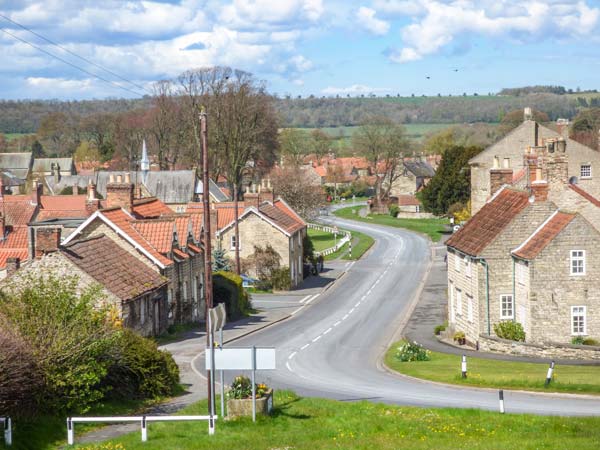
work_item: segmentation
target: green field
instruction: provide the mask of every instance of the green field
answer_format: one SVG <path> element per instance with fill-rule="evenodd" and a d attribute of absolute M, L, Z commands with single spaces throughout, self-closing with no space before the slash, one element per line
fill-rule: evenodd
<path fill-rule="evenodd" d="M 255 424 L 248 418 L 229 421 L 218 420 L 215 436 L 208 436 L 206 423 L 177 422 L 163 423 L 151 423 L 148 428 L 148 441 L 142 444 L 139 430 L 105 444 L 80 446 L 75 448 L 93 450 L 138 450 L 194 450 L 199 449 L 240 450 L 259 450 L 400 449 L 500 449 L 504 450 L 539 449 L 597 449 L 600 441 L 600 418 L 543 417 L 518 414 L 503 414 L 470 409 L 445 409 L 402 407 L 366 402 L 343 402 L 314 398 L 302 398 L 289 391 L 275 392 L 274 411 L 272 417 L 259 417 Z M 201 402 L 184 409 L 181 414 L 206 414 L 206 402 Z"/>
<path fill-rule="evenodd" d="M 361 207 L 348 207 L 334 211 L 334 215 L 341 218 L 360 221 L 362 222 L 395 227 L 396 228 L 403 228 L 425 234 L 431 238 L 433 242 L 438 242 L 446 231 L 446 225 L 449 223 L 447 219 L 403 219 L 395 218 L 389 215 L 381 214 L 371 214 L 364 218 L 359 216 L 357 212 Z"/>
<path fill-rule="evenodd" d="M 548 387 L 544 387 L 548 364 L 513 362 L 471 357 L 468 358 L 468 372 L 466 380 L 461 377 L 461 356 L 431 352 L 431 361 L 401 362 L 395 356 L 397 348 L 403 341 L 393 344 L 386 353 L 385 362 L 388 367 L 403 374 L 418 378 L 444 383 L 504 389 L 520 389 L 536 391 L 600 394 L 600 366 L 586 366 L 556 365 L 553 380 Z"/>
<path fill-rule="evenodd" d="M 7 141 L 10 141 L 18 138 L 24 136 L 28 135 L 27 134 L 13 133 L 4 134 L 5 138 L 6 136 Z"/>

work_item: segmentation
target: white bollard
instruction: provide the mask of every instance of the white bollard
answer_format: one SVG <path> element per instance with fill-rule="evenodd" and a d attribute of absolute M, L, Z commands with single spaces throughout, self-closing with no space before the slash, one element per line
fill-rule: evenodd
<path fill-rule="evenodd" d="M 214 435 L 215 433 L 215 424 L 214 417 L 211 415 L 208 421 L 209 426 L 209 430 L 208 431 L 209 435 Z"/>
<path fill-rule="evenodd" d="M 547 375 L 545 383 L 545 386 L 547 386 L 551 383 L 553 374 L 554 367 L 555 365 L 555 361 L 552 361 L 550 364 L 549 369 L 548 367 Z"/>
<path fill-rule="evenodd" d="M 12 433 L 11 418 L 7 416 L 4 420 L 4 437 L 6 446 L 11 446 L 12 444 Z"/>
<path fill-rule="evenodd" d="M 466 355 L 462 355 L 462 361 L 461 366 L 462 378 L 467 378 L 467 360 Z"/>
<path fill-rule="evenodd" d="M 141 438 L 142 442 L 147 442 L 147 427 L 146 416 L 144 416 L 142 417 L 141 426 Z"/>
<path fill-rule="evenodd" d="M 71 419 L 72 418 L 67 418 L 67 422 L 68 440 L 68 445 L 74 445 L 74 425 Z"/>
<path fill-rule="evenodd" d="M 499 390 L 499 405 L 500 413 L 503 414 L 505 413 L 504 403 L 504 399 L 503 390 Z"/>

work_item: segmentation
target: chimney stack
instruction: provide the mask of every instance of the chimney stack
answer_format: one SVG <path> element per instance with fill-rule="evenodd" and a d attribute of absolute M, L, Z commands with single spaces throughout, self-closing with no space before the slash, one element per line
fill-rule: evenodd
<path fill-rule="evenodd" d="M 76 182 L 74 182 L 72 189 L 72 195 L 77 196 L 79 192 L 78 183 Z"/>
<path fill-rule="evenodd" d="M 265 202 L 270 202 L 272 205 L 274 201 L 274 194 L 271 185 L 270 179 L 266 180 L 263 180 L 263 188 L 260 195 L 260 203 Z"/>
<path fill-rule="evenodd" d="M 35 205 L 40 205 L 41 201 L 41 197 L 43 194 L 43 185 L 36 179 L 34 179 L 32 185 L 31 198 L 31 202 Z"/>
<path fill-rule="evenodd" d="M 120 207 L 130 212 L 133 206 L 134 190 L 134 186 L 131 182 L 128 172 L 125 176 L 125 182 L 120 174 L 116 176 L 116 181 L 110 181 L 106 188 L 107 192 L 106 201 L 106 207 L 111 208 L 116 207 Z M 108 180 L 114 180 L 113 176 L 111 175 Z"/>
<path fill-rule="evenodd" d="M 51 228 L 39 228 L 36 233 L 35 246 L 35 257 L 38 258 L 46 254 L 54 252 L 58 250 L 60 244 L 61 236 L 61 227 L 53 227 Z"/>
<path fill-rule="evenodd" d="M 16 257 L 11 257 L 6 259 L 6 267 L 7 277 L 9 277 L 13 275 L 20 267 L 20 258 Z"/>
<path fill-rule="evenodd" d="M 510 167 L 510 159 L 506 157 L 503 161 L 504 168 L 495 168 L 490 170 L 490 194 L 493 195 L 501 189 L 505 185 L 511 185 L 513 178 L 513 171 Z M 496 165 L 498 158 L 495 156 L 494 165 Z"/>
<path fill-rule="evenodd" d="M 244 195 L 244 202 L 246 207 L 254 207 L 258 210 L 260 203 L 260 196 L 261 194 L 256 192 L 256 187 L 253 183 L 251 192 L 246 192 Z"/>
<path fill-rule="evenodd" d="M 5 218 L 4 216 L 0 216 L 0 241 L 2 241 L 5 239 L 6 233 L 6 229 Z"/>
<path fill-rule="evenodd" d="M 524 110 L 524 121 L 534 120 L 533 119 L 533 115 L 532 108 L 530 107 L 525 107 Z"/>
<path fill-rule="evenodd" d="M 532 193 L 535 202 L 542 202 L 547 201 L 548 197 L 549 188 L 547 180 L 537 180 L 533 182 L 532 181 L 531 186 Z"/>

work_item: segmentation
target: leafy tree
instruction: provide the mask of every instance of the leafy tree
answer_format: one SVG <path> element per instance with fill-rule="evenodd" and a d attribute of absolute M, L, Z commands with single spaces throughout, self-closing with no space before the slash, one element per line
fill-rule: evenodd
<path fill-rule="evenodd" d="M 329 152 L 332 140 L 330 136 L 325 132 L 319 128 L 311 131 L 311 148 L 317 157 L 319 161 Z"/>
<path fill-rule="evenodd" d="M 286 128 L 281 131 L 279 135 L 279 144 L 282 156 L 285 162 L 294 166 L 298 166 L 302 165 L 303 158 L 310 152 L 311 144 L 309 137 L 306 132 L 295 128 Z"/>
<path fill-rule="evenodd" d="M 447 213 L 450 206 L 456 203 L 461 203 L 466 204 L 470 197 L 470 170 L 468 161 L 483 150 L 481 147 L 473 146 L 466 147 L 462 146 L 452 146 L 444 151 L 442 157 L 440 164 L 434 176 L 421 192 L 419 195 L 425 209 L 437 215 L 442 215 Z"/>

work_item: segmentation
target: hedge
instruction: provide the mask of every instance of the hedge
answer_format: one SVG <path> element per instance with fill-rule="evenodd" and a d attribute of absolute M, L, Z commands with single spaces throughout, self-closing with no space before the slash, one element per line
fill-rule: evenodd
<path fill-rule="evenodd" d="M 213 274 L 213 294 L 214 304 L 225 303 L 228 320 L 235 320 L 248 314 L 251 308 L 250 299 L 248 294 L 243 287 L 243 283 L 242 278 L 233 272 L 220 271 Z"/>

